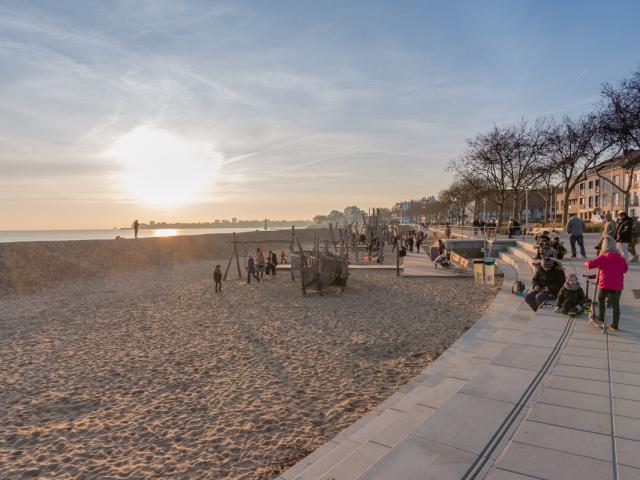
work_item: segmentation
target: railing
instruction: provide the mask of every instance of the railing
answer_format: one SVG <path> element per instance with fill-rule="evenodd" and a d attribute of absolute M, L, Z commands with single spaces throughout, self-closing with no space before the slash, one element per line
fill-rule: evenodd
<path fill-rule="evenodd" d="M 488 239 L 496 237 L 496 227 L 455 226 L 437 225 L 430 225 L 429 228 L 441 234 L 442 238 L 449 238 L 453 239 L 457 238 L 468 239 Z"/>

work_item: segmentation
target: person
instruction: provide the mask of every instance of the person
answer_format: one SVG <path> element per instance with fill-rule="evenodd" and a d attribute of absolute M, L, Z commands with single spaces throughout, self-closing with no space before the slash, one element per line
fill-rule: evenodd
<path fill-rule="evenodd" d="M 441 239 L 438 239 L 438 251 L 439 255 L 440 255 L 444 253 L 446 249 L 446 247 L 444 243 Z"/>
<path fill-rule="evenodd" d="M 253 276 L 259 283 L 260 279 L 256 272 L 255 262 L 251 254 L 249 254 L 247 260 L 247 283 L 251 283 L 251 276 Z"/>
<path fill-rule="evenodd" d="M 446 252 L 442 252 L 444 253 L 439 254 L 434 261 L 435 266 L 436 270 L 439 264 L 440 265 L 444 268 L 448 268 L 450 264 L 448 256 Z"/>
<path fill-rule="evenodd" d="M 557 306 L 555 311 L 566 315 L 572 313 L 578 314 L 583 311 L 586 298 L 584 291 L 580 285 L 576 274 L 571 273 L 568 277 L 565 283 L 558 293 L 557 302 Z"/>
<path fill-rule="evenodd" d="M 512 218 L 510 218 L 508 222 L 507 228 L 508 234 L 508 238 L 513 238 L 514 234 L 514 219 Z"/>
<path fill-rule="evenodd" d="M 623 256 L 626 262 L 629 263 L 629 245 L 631 241 L 633 225 L 633 219 L 628 216 L 626 212 L 622 211 L 618 214 L 618 221 L 616 226 L 615 235 L 618 250 Z"/>
<path fill-rule="evenodd" d="M 415 242 L 416 247 L 417 251 L 417 253 L 420 253 L 420 247 L 422 243 L 422 239 L 419 235 Z"/>
<path fill-rule="evenodd" d="M 558 259 L 559 260 L 563 259 L 563 258 L 566 253 L 566 249 L 563 244 L 557 236 L 552 239 L 550 243 L 550 247 L 555 253 L 554 257 Z"/>
<path fill-rule="evenodd" d="M 283 264 L 289 263 L 284 249 L 282 249 L 280 253 L 280 263 Z"/>
<path fill-rule="evenodd" d="M 407 242 L 408 243 L 409 251 L 412 252 L 413 252 L 414 243 L 414 239 L 412 235 L 409 235 Z"/>
<path fill-rule="evenodd" d="M 276 252 L 270 252 L 271 260 L 271 274 L 272 276 L 276 276 L 276 268 L 278 264 L 277 257 L 278 256 L 274 253 Z"/>
<path fill-rule="evenodd" d="M 533 288 L 525 297 L 525 301 L 534 311 L 538 310 L 539 306 L 556 297 L 566 280 L 565 274 L 559 263 L 553 259 L 546 257 L 539 265 L 532 279 L 532 284 Z"/>
<path fill-rule="evenodd" d="M 639 260 L 637 251 L 636 246 L 638 242 L 638 238 L 640 234 L 640 223 L 638 217 L 634 217 L 633 220 L 631 240 L 629 244 L 629 251 L 632 255 L 630 262 L 638 262 Z"/>
<path fill-rule="evenodd" d="M 398 252 L 398 256 L 401 257 L 401 258 L 406 256 L 407 255 L 407 251 L 405 246 L 403 245 L 401 245 L 399 250 Z"/>
<path fill-rule="evenodd" d="M 589 269 L 598 268 L 598 293 L 597 297 L 598 307 L 598 321 L 601 325 L 604 323 L 606 307 L 605 301 L 608 301 L 613 310 L 613 319 L 612 324 L 608 327 L 612 330 L 617 330 L 619 326 L 620 312 L 620 300 L 621 294 L 624 288 L 624 275 L 628 270 L 628 265 L 624 258 L 619 252 L 614 238 L 607 236 L 602 238 L 602 254 L 592 260 L 585 262 L 585 267 Z"/>
<path fill-rule="evenodd" d="M 215 284 L 215 292 L 221 292 L 222 286 L 222 278 L 221 265 L 216 265 L 215 269 L 214 270 L 213 276 Z"/>
<path fill-rule="evenodd" d="M 139 223 L 138 219 L 135 219 L 133 223 L 134 234 L 134 238 L 137 239 L 138 237 Z"/>
<path fill-rule="evenodd" d="M 445 235 L 446 239 L 450 239 L 451 235 L 451 229 L 449 223 L 446 223 L 445 230 Z"/>
<path fill-rule="evenodd" d="M 579 245 L 581 254 L 583 258 L 586 258 L 586 254 L 584 244 L 584 238 L 585 224 L 583 220 L 578 217 L 576 213 L 572 213 L 571 217 L 567 223 L 565 228 L 570 237 L 569 238 L 572 254 L 572 258 L 576 258 L 576 243 Z"/>
<path fill-rule="evenodd" d="M 513 225 L 513 233 L 515 238 L 518 238 L 521 234 L 521 228 L 520 223 L 516 220 L 514 218 Z"/>
<path fill-rule="evenodd" d="M 256 272 L 258 277 L 261 278 L 265 275 L 264 274 L 266 266 L 266 262 L 264 254 L 261 249 L 262 248 L 257 248 L 256 253 L 256 257 L 255 261 L 256 267 Z"/>
<path fill-rule="evenodd" d="M 605 222 L 601 234 L 601 238 L 607 236 L 615 238 L 616 224 L 612 217 L 611 213 L 606 213 L 605 218 Z"/>

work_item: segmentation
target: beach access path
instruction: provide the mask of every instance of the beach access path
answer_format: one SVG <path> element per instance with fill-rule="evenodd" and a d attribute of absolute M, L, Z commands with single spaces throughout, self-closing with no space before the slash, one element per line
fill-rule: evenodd
<path fill-rule="evenodd" d="M 575 319 L 555 313 L 552 308 L 541 308 L 534 314 L 520 297 L 511 294 L 511 286 L 516 276 L 529 287 L 533 269 L 533 246 L 530 240 L 520 240 L 500 255 L 499 263 L 505 274 L 505 280 L 497 297 L 482 317 L 439 358 L 390 398 L 280 476 L 280 480 L 415 479 L 479 479 L 502 480 L 551 479 L 640 479 L 640 363 L 640 265 L 632 263 L 625 279 L 625 288 L 621 300 L 620 330 L 606 335 L 589 324 L 585 314 Z M 566 273 L 577 273 L 584 287 L 584 259 L 563 259 Z M 593 257 L 598 234 L 586 234 L 585 239 L 588 257 Z M 568 249 L 567 235 L 560 235 Z"/>

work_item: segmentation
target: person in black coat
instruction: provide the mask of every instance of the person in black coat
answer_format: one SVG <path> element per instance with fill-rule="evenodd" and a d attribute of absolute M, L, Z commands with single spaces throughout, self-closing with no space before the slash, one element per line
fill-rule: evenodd
<path fill-rule="evenodd" d="M 566 281 L 565 273 L 558 262 L 551 258 L 544 258 L 533 277 L 532 282 L 533 289 L 525 296 L 526 303 L 535 311 L 543 304 L 549 300 L 556 298 L 560 290 Z"/>
<path fill-rule="evenodd" d="M 584 309 L 586 298 L 584 291 L 580 285 L 577 276 L 572 273 L 568 277 L 566 282 L 560 290 L 557 297 L 557 303 L 556 312 L 567 314 L 574 312 L 577 314 L 581 313 Z"/>
<path fill-rule="evenodd" d="M 221 292 L 222 286 L 222 278 L 221 265 L 216 265 L 213 275 L 214 280 L 215 284 L 215 292 Z"/>
<path fill-rule="evenodd" d="M 618 214 L 618 220 L 615 233 L 615 238 L 619 252 L 624 256 L 625 260 L 629 263 L 629 245 L 631 241 L 633 226 L 633 219 L 630 217 L 623 211 Z"/>

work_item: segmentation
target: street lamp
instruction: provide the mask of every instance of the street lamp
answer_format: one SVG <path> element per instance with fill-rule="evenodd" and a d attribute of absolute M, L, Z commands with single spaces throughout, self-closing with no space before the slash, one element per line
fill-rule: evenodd
<path fill-rule="evenodd" d="M 528 195 L 528 186 L 526 186 L 525 189 L 525 232 L 529 233 L 529 216 Z"/>

